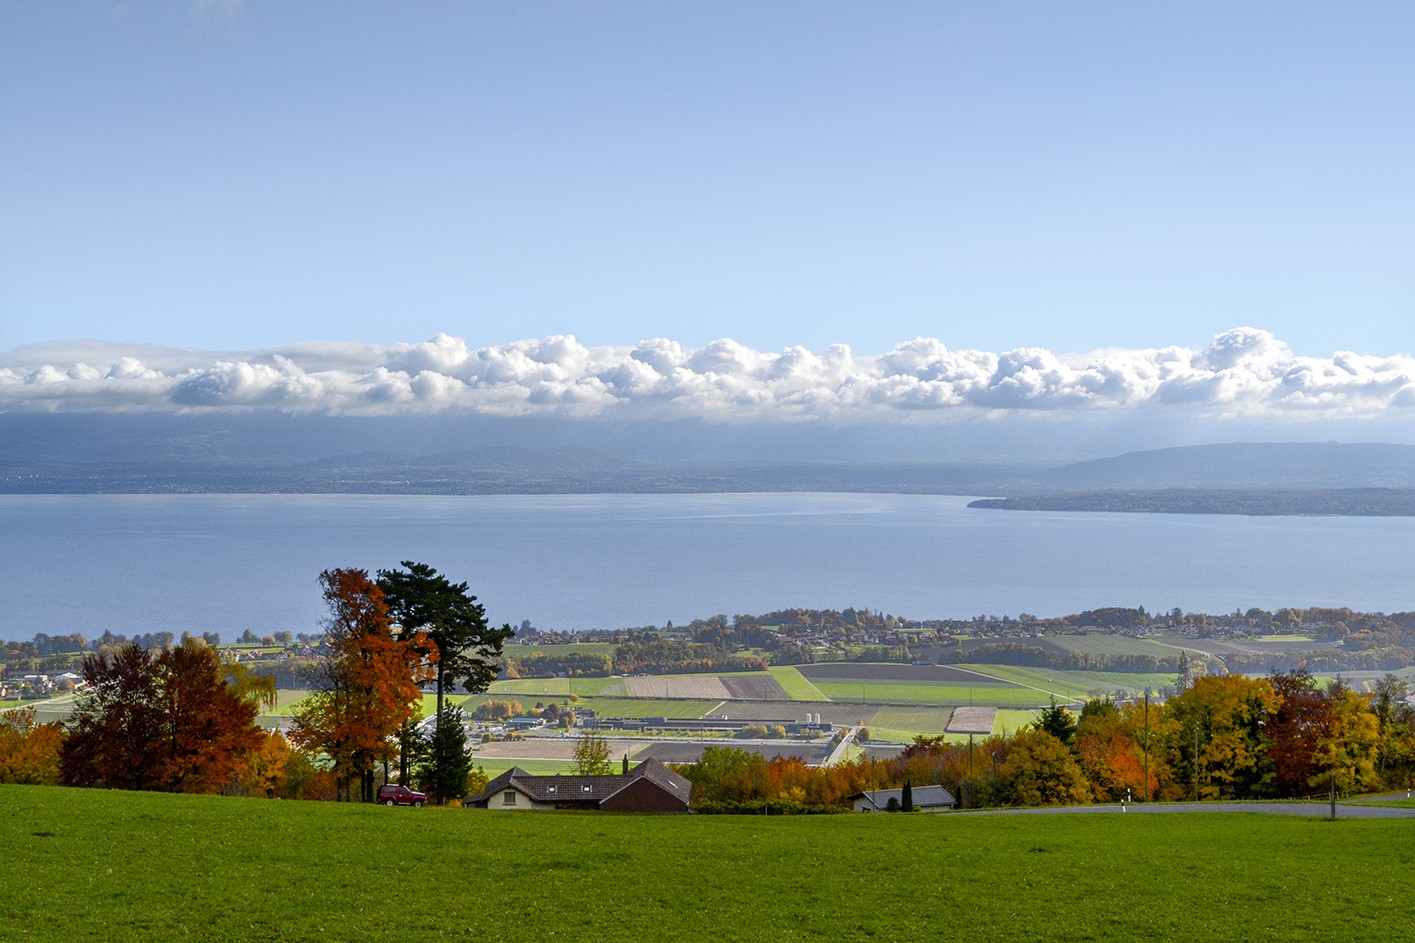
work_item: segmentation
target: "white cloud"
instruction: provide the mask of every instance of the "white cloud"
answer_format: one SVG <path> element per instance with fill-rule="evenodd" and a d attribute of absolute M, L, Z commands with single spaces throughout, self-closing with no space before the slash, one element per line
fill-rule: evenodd
<path fill-rule="evenodd" d="M 1239 328 L 1219 335 L 1203 348 L 1113 349 L 1077 356 L 1031 347 L 999 352 L 950 349 L 938 339 L 915 338 L 879 355 L 858 355 L 842 344 L 818 353 L 796 346 L 777 353 L 756 351 L 726 337 L 696 350 L 660 337 L 629 346 L 586 347 L 567 334 L 473 349 L 461 338 L 443 333 L 423 343 L 383 347 L 345 343 L 307 343 L 260 351 L 207 353 L 82 342 L 68 351 L 58 342 L 0 355 L 0 410 L 188 410 L 257 409 L 363 415 L 464 411 L 503 416 L 531 415 L 619 418 L 701 418 L 718 421 L 822 419 L 848 421 L 990 413 L 1053 414 L 1074 411 L 1169 409 L 1228 416 L 1374 417 L 1415 407 L 1415 357 L 1335 353 L 1329 358 L 1299 357 L 1266 330 Z"/>

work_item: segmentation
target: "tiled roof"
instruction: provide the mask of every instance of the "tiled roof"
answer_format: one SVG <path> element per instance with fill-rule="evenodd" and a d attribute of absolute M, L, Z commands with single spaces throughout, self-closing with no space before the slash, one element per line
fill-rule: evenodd
<path fill-rule="evenodd" d="M 912 801 L 915 807 L 953 806 L 955 799 L 942 785 L 912 787 Z M 891 798 L 902 804 L 902 788 L 860 792 L 848 797 L 852 802 L 859 798 L 867 798 L 874 807 L 882 810 L 886 808 Z"/>
<path fill-rule="evenodd" d="M 529 774 L 516 766 L 491 780 L 481 792 L 467 800 L 467 804 L 487 802 L 491 797 L 507 788 L 512 788 L 537 802 L 550 804 L 571 802 L 597 805 L 635 782 L 647 779 L 670 795 L 680 798 L 684 804 L 688 802 L 692 784 L 689 780 L 670 770 L 661 762 L 652 758 L 643 762 L 627 775 L 584 776 L 580 775 L 558 775 L 538 776 Z"/>

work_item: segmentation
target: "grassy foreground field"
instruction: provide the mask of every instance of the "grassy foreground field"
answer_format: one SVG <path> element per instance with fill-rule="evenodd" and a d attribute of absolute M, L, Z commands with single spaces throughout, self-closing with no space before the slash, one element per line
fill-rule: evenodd
<path fill-rule="evenodd" d="M 0 887 L 0 931 L 9 939 L 330 941 L 388 939 L 499 939 L 629 941 L 652 939 L 747 941 L 835 940 L 1308 941 L 1394 939 L 1415 920 L 1407 879 L 1415 860 L 1415 824 L 1405 821 L 1307 819 L 1245 814 L 998 816 L 665 817 L 411 809 L 0 786 L 0 843 L 8 875 Z"/>

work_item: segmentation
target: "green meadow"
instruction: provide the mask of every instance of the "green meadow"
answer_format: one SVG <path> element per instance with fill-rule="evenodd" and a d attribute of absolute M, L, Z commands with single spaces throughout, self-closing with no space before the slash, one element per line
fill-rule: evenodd
<path fill-rule="evenodd" d="M 268 941 L 466 940 L 489 939 L 632 941 L 655 939 L 734 941 L 979 940 L 992 941 L 1386 941 L 1399 938 L 1415 920 L 1408 875 L 1415 866 L 1415 821 L 1338 820 L 1227 813 L 1041 816 L 899 815 L 796 817 L 650 816 L 422 809 L 0 786 L 0 841 L 8 875 L 0 887 L 0 926 L 9 939 Z"/>
<path fill-rule="evenodd" d="M 814 682 L 815 686 L 833 701 L 889 705 L 925 704 L 947 706 L 981 706 L 1022 707 L 1045 705 L 1048 700 L 1047 694 L 1024 687 L 989 684 L 974 685 L 960 682 L 891 681 L 864 680 L 835 680 Z"/>
<path fill-rule="evenodd" d="M 775 679 L 790 699 L 805 701 L 823 701 L 827 700 L 824 694 L 810 681 L 799 672 L 795 666 L 774 666 L 767 669 L 769 674 Z"/>

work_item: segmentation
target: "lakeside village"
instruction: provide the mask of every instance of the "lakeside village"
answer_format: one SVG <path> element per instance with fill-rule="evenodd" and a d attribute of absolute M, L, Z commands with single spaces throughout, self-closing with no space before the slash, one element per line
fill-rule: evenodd
<path fill-rule="evenodd" d="M 1223 615 L 1107 608 L 1054 618 L 988 616 L 924 622 L 867 610 L 784 610 L 757 616 L 717 616 L 679 625 L 561 633 L 523 625 L 496 631 L 495 662 L 463 661 L 482 680 L 470 689 L 451 682 L 446 710 L 414 725 L 435 676 L 393 628 L 376 642 L 391 668 L 376 697 L 405 705 L 402 721 L 370 731 L 357 749 L 337 739 L 336 700 L 320 701 L 317 682 L 375 639 L 345 629 L 320 635 L 247 632 L 229 643 L 216 635 L 38 635 L 0 650 L 0 780 L 323 799 L 390 800 L 458 802 L 485 808 L 582 808 L 717 812 L 882 810 L 1186 799 L 1270 798 L 1408 788 L 1415 783 L 1415 613 L 1363 613 L 1337 608 L 1240 611 Z M 160 744 L 121 744 L 128 732 L 86 694 L 105 682 L 94 669 L 154 678 L 173 671 L 201 678 L 203 717 L 167 718 L 166 723 L 208 722 L 216 712 L 249 719 L 241 730 L 200 735 L 227 752 L 169 782 L 162 770 L 192 770 L 194 759 L 161 756 Z M 330 571 L 326 598 L 338 600 L 332 580 L 366 580 L 359 571 Z M 227 699 L 219 710 L 205 688 Z M 135 758 L 121 750 L 157 750 Z"/>
<path fill-rule="evenodd" d="M 968 619 L 917 620 L 866 610 L 782 610 L 758 616 L 715 616 L 685 625 L 568 631 L 542 630 L 524 621 L 515 632 L 513 650 L 501 656 L 497 676 L 500 680 L 761 671 L 773 666 L 858 662 L 920 665 L 969 663 L 1010 664 L 1042 668 L 1197 675 L 1209 672 L 1259 674 L 1301 667 L 1322 674 L 1400 670 L 1415 666 L 1415 613 L 1363 613 L 1344 608 L 1249 610 L 1219 615 L 1111 607 L 1051 618 L 980 615 Z M 108 631 L 91 640 L 78 633 L 57 636 L 39 632 L 30 641 L 9 641 L 0 646 L 0 699 L 40 699 L 72 691 L 79 678 L 76 669 L 85 655 L 113 651 L 129 641 L 150 650 L 169 648 L 179 640 L 170 630 L 128 636 Z M 325 634 L 282 631 L 261 635 L 249 630 L 231 641 L 212 631 L 191 636 L 218 650 L 223 660 L 242 663 L 274 678 L 277 688 L 304 688 L 304 674 L 324 650 Z M 1052 644 L 1055 639 L 1078 636 L 1114 636 L 1138 640 L 1163 639 L 1171 650 L 1095 650 Z M 1221 647 L 1222 642 L 1274 640 L 1257 651 Z"/>

